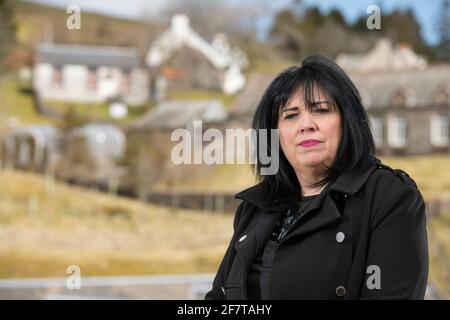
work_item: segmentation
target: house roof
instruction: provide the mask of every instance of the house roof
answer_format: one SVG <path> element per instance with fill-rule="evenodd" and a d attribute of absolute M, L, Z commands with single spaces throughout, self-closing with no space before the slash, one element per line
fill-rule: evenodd
<path fill-rule="evenodd" d="M 240 69 L 248 66 L 248 60 L 246 54 L 240 49 L 236 47 L 231 48 L 224 34 L 218 34 L 210 44 L 191 28 L 188 16 L 181 14 L 177 14 L 172 17 L 170 28 L 163 32 L 152 44 L 148 51 L 146 59 L 149 67 L 159 66 L 172 56 L 173 52 L 177 51 L 186 46 L 198 51 L 218 69 L 227 68 L 232 65 Z"/>
<path fill-rule="evenodd" d="M 231 108 L 232 112 L 237 115 L 248 115 L 252 114 L 256 109 L 257 105 L 263 94 L 265 90 L 276 75 L 271 75 L 256 73 L 252 73 L 248 79 L 247 84 L 243 90 L 235 100 Z"/>
<path fill-rule="evenodd" d="M 228 114 L 223 105 L 219 100 L 171 100 L 162 102 L 153 109 L 138 119 L 132 126 L 135 129 L 153 128 L 168 129 L 182 128 L 196 120 L 200 120 L 206 122 L 220 122 L 225 120 L 228 118 Z"/>
<path fill-rule="evenodd" d="M 342 53 L 337 56 L 336 61 L 342 68 L 348 72 L 366 72 L 381 71 L 402 70 L 423 69 L 427 67 L 428 63 L 423 57 L 415 53 L 408 44 L 399 44 L 395 45 L 388 39 L 380 39 L 372 50 L 365 54 L 350 54 Z"/>
<path fill-rule="evenodd" d="M 42 43 L 37 46 L 36 62 L 40 62 L 49 63 L 55 66 L 60 67 L 67 64 L 84 65 L 89 67 L 110 66 L 118 67 L 126 69 L 137 67 L 140 65 L 140 60 L 138 50 L 134 48 L 100 46 L 75 45 L 69 44 L 62 44 Z"/>
<path fill-rule="evenodd" d="M 448 96 L 450 93 L 450 65 L 435 65 L 423 70 L 417 70 L 363 74 L 349 74 L 362 96 L 363 104 L 367 109 L 382 109 L 392 106 L 395 95 L 399 93 L 406 95 L 409 101 L 408 107 L 433 105 L 439 92 L 444 91 Z"/>
<path fill-rule="evenodd" d="M 381 72 L 359 73 L 349 73 L 349 76 L 356 86 L 362 97 L 364 107 L 370 110 L 387 108 L 393 106 L 393 100 L 396 94 L 401 93 L 406 95 L 411 103 L 409 107 L 420 106 L 426 106 L 433 105 L 438 93 L 443 91 L 450 96 L 450 64 L 442 64 L 440 65 L 433 65 L 421 70 L 412 70 Z M 232 107 L 232 112 L 238 116 L 252 116 L 265 90 L 275 76 L 257 74 L 253 74 L 249 78 L 247 86 L 236 100 Z"/>

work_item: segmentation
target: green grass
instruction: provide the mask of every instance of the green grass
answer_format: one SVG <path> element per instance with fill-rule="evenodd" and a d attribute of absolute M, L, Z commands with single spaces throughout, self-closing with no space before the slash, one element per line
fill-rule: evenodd
<path fill-rule="evenodd" d="M 76 125 L 80 125 L 92 121 L 106 121 L 120 125 L 128 123 L 134 120 L 146 112 L 154 106 L 150 103 L 143 105 L 129 107 L 128 117 L 121 119 L 113 119 L 110 117 L 107 103 L 76 103 L 51 100 L 45 101 L 46 107 L 57 112 L 62 115 L 64 120 L 57 120 L 38 114 L 35 110 L 29 84 L 23 84 L 15 74 L 8 74 L 0 78 L 0 134 L 8 132 L 10 129 L 9 123 L 12 118 L 16 118 L 19 125 L 38 124 L 51 124 L 60 127 L 70 127 Z"/>
<path fill-rule="evenodd" d="M 35 112 L 32 95 L 26 92 L 27 87 L 21 83 L 17 77 L 11 75 L 0 77 L 0 134 L 5 133 L 10 129 L 8 123 L 12 118 L 16 118 L 19 124 L 55 124 L 55 121 L 40 115 Z"/>
<path fill-rule="evenodd" d="M 44 102 L 47 107 L 58 112 L 64 116 L 68 125 L 78 125 L 82 123 L 101 121 L 105 121 L 119 125 L 128 123 L 134 120 L 149 110 L 152 106 L 150 103 L 145 105 L 135 106 L 129 106 L 127 118 L 119 119 L 113 119 L 109 114 L 109 103 L 79 103 L 49 100 Z"/>

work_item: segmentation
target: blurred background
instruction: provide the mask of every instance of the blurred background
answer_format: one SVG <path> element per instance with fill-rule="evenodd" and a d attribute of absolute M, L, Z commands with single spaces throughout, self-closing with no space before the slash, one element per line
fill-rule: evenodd
<path fill-rule="evenodd" d="M 388 165 L 405 170 L 415 179 L 426 200 L 428 221 L 430 270 L 427 299 L 448 299 L 450 295 L 450 135 L 450 0 L 337 1 L 270 0 L 160 0 L 96 1 L 54 0 L 16 1 L 0 0 L 0 298 L 75 299 L 95 298 L 108 299 L 200 299 L 208 289 L 232 234 L 233 213 L 238 204 L 232 195 L 256 182 L 248 164 L 194 165 L 175 165 L 171 160 L 171 133 L 178 128 L 187 128 L 200 134 L 210 127 L 225 133 L 226 128 L 247 129 L 259 99 L 271 79 L 286 67 L 297 64 L 308 54 L 320 53 L 333 59 L 354 79 L 369 115 L 379 157 Z M 194 120 L 202 120 L 202 126 L 194 125 Z"/>

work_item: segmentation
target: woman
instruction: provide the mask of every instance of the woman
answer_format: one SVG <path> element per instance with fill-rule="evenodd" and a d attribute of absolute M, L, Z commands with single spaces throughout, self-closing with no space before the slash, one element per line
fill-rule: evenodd
<path fill-rule="evenodd" d="M 415 183 L 405 172 L 386 167 L 374 155 L 374 144 L 366 113 L 357 90 L 346 74 L 332 61 L 320 56 L 311 56 L 304 59 L 302 65 L 289 68 L 276 77 L 266 90 L 254 115 L 253 129 L 278 129 L 281 149 L 279 156 L 279 171 L 273 175 L 262 176 L 257 173 L 264 166 L 259 157 L 255 167 L 260 183 L 235 195 L 242 201 L 237 210 L 234 222 L 234 234 L 206 299 L 424 299 L 428 273 L 428 260 L 426 222 L 424 201 Z M 271 149 L 263 150 L 269 154 Z"/>

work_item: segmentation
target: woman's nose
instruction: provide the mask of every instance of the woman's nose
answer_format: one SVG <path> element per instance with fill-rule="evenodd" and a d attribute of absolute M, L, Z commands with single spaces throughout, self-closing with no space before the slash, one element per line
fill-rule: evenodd
<path fill-rule="evenodd" d="M 300 118 L 298 130 L 303 133 L 306 132 L 312 132 L 316 130 L 318 128 L 317 127 L 311 114 L 312 113 L 305 112 Z"/>

